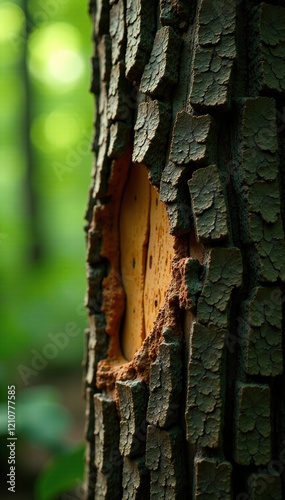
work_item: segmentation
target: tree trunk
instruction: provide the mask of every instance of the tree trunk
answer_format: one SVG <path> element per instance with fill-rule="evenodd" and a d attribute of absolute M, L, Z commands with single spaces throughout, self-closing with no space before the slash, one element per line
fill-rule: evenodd
<path fill-rule="evenodd" d="M 260 3 L 251 1 L 213 0 L 98 0 L 91 3 L 95 45 L 92 90 L 96 97 L 96 118 L 94 142 L 95 161 L 87 215 L 88 255 L 88 284 L 87 301 L 90 323 L 88 331 L 85 365 L 86 410 L 86 499 L 270 499 L 285 498 L 284 484 L 285 448 L 282 318 L 285 274 L 284 207 L 284 105 L 285 9 L 278 2 Z"/>

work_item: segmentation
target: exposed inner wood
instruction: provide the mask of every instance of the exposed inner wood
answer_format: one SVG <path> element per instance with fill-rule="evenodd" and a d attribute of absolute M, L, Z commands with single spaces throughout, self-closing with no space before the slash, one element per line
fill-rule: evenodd
<path fill-rule="evenodd" d="M 121 265 L 121 274 L 126 296 L 126 304 L 125 313 L 121 337 L 122 349 L 124 355 L 128 360 L 132 359 L 134 353 L 140 346 L 145 336 L 144 321 L 143 299 L 145 270 L 147 257 L 147 248 L 149 236 L 150 189 L 150 184 L 147 175 L 146 169 L 140 165 L 133 165 L 130 170 L 124 193 L 121 207 L 120 222 L 120 243 Z"/>
<path fill-rule="evenodd" d="M 101 229 L 102 239 L 102 243 L 100 253 L 101 257 L 107 260 L 110 265 L 110 271 L 104 279 L 102 283 L 103 293 L 103 303 L 101 308 L 106 320 L 106 331 L 109 336 L 110 340 L 108 352 L 109 359 L 114 359 L 121 355 L 120 350 L 120 341 L 118 333 L 122 320 L 125 308 L 125 292 L 122 285 L 120 277 L 120 253 L 119 222 L 121 202 L 125 184 L 125 179 L 127 178 L 131 163 L 131 150 L 128 146 L 123 156 L 114 161 L 112 165 L 111 174 L 108 183 L 108 188 L 107 195 L 110 196 L 110 202 L 106 204 L 98 203 L 94 208 L 94 228 Z"/>
<path fill-rule="evenodd" d="M 159 195 L 155 189 L 151 187 L 150 231 L 149 236 L 147 265 L 146 269 L 144 295 L 144 307 L 145 329 L 146 335 L 150 334 L 154 322 L 160 308 L 164 302 L 165 296 L 171 280 L 171 275 L 172 269 L 171 264 L 174 253 L 173 247 L 174 241 L 173 237 L 169 233 L 170 230 L 168 217 L 165 206 L 159 199 Z"/>
<path fill-rule="evenodd" d="M 126 295 L 126 306 L 121 335 L 121 348 L 126 359 L 131 360 L 134 354 L 140 347 L 145 337 L 150 333 L 159 309 L 163 304 L 166 292 L 171 279 L 171 261 L 174 254 L 173 247 L 173 239 L 169 234 L 169 225 L 168 218 L 164 204 L 159 201 L 159 196 L 156 190 L 150 185 L 145 167 L 141 165 L 132 165 L 123 195 L 120 217 L 120 240 L 121 276 Z"/>

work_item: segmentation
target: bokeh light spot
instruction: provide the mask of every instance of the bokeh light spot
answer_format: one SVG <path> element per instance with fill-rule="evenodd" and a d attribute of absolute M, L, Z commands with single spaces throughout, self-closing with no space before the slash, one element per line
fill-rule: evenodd
<path fill-rule="evenodd" d="M 67 83 L 76 82 L 81 76 L 84 70 L 84 62 L 80 54 L 73 50 L 61 49 L 52 53 L 48 61 L 48 70 L 51 76 L 60 83 Z"/>
<path fill-rule="evenodd" d="M 29 42 L 29 68 L 34 78 L 56 91 L 60 92 L 64 91 L 68 88 L 73 88 L 78 82 L 84 72 L 85 66 L 85 61 L 82 56 L 81 51 L 81 40 L 79 31 L 66 23 L 61 23 L 57 22 L 48 24 L 36 30 L 32 35 Z"/>
<path fill-rule="evenodd" d="M 46 153 L 54 152 L 55 149 L 59 150 L 68 148 L 74 145 L 81 138 L 81 121 L 76 113 L 72 112 L 72 110 L 63 108 L 59 109 L 48 114 L 38 116 L 33 122 L 31 130 L 31 139 L 36 147 Z"/>
<path fill-rule="evenodd" d="M 59 148 L 64 148 L 69 146 L 74 143 L 79 139 L 80 135 L 80 128 L 75 116 L 73 116 L 69 113 L 60 111 L 55 111 L 48 115 L 45 124 L 45 134 L 47 139 L 51 146 Z"/>
<path fill-rule="evenodd" d="M 0 4 L 0 43 L 12 41 L 15 37 L 19 35 L 23 28 L 25 21 L 25 17 L 22 9 L 18 6 L 11 2 L 4 2 Z"/>

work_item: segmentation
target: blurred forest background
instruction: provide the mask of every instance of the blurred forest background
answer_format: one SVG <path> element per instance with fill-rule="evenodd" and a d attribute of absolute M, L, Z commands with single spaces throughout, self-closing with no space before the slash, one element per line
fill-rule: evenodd
<path fill-rule="evenodd" d="M 6 1 L 0 0 L 0 63 L 1 67 L 0 94 L 0 135 L 1 139 L 0 202 L 1 301 L 0 430 L 4 444 L 1 448 L 1 499 L 11 498 L 6 481 L 7 467 L 7 385 L 16 385 L 16 492 L 13 499 L 43 500 L 80 498 L 80 484 L 83 472 L 83 430 L 84 408 L 81 392 L 81 363 L 84 345 L 84 330 L 87 324 L 84 307 L 85 283 L 85 245 L 83 229 L 92 158 L 89 150 L 92 134 L 93 100 L 88 91 L 90 78 L 91 34 L 92 28 L 87 3 L 76 0 L 28 0 Z"/>

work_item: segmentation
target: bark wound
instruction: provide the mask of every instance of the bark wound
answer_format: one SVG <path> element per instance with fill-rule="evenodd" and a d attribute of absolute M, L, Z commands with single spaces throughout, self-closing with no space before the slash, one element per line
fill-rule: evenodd
<path fill-rule="evenodd" d="M 151 192 L 150 219 L 150 227 L 148 251 L 146 267 L 144 294 L 144 312 L 146 336 L 150 334 L 159 310 L 163 306 L 172 278 L 172 265 L 174 254 L 174 239 L 170 234 L 169 220 L 167 214 L 164 204 L 160 201 L 158 192 L 152 187 Z"/>
<path fill-rule="evenodd" d="M 187 253 L 187 242 L 176 242 L 176 248 L 173 248 L 175 241 L 169 233 L 169 221 L 164 206 L 158 197 L 158 193 L 149 183 L 146 169 L 140 164 L 132 164 L 122 197 L 121 185 L 115 186 L 115 179 L 118 180 L 119 172 L 111 178 L 109 193 L 114 192 L 110 202 L 105 206 L 95 207 L 95 225 L 102 229 L 101 257 L 107 258 L 111 265 L 110 273 L 103 280 L 103 304 L 102 309 L 106 318 L 106 328 L 110 341 L 107 359 L 99 360 L 96 381 L 98 388 L 114 391 L 116 379 L 125 380 L 136 378 L 136 374 L 148 381 L 150 362 L 156 358 L 163 329 L 177 324 L 178 304 L 177 287 L 181 280 L 176 271 L 177 278 L 173 278 L 173 268 Z M 182 335 L 175 325 L 173 335 Z M 123 160 L 119 160 L 115 165 L 120 165 Z M 121 197 L 121 207 L 117 196 Z"/>
<path fill-rule="evenodd" d="M 143 300 L 149 236 L 149 225 L 151 192 L 146 170 L 142 165 L 132 165 L 123 196 L 120 214 L 120 262 L 122 281 L 126 295 L 126 306 L 122 328 L 121 339 L 122 350 L 127 360 L 131 360 L 134 354 L 140 347 L 145 337 L 146 332 L 144 318 L 144 302 Z"/>
<path fill-rule="evenodd" d="M 122 193 L 130 162 L 130 156 L 128 151 L 125 156 L 113 162 L 112 167 L 112 173 L 109 181 L 108 194 L 111 199 L 109 203 L 105 205 L 96 205 L 94 215 L 94 222 L 96 227 L 101 229 L 102 235 L 101 257 L 107 259 L 111 268 L 108 275 L 103 279 L 103 300 L 102 311 L 104 312 L 106 320 L 106 331 L 110 337 L 109 357 L 113 356 L 117 357 L 120 350 L 120 346 L 119 333 L 121 321 L 125 306 L 125 294 L 121 283 L 120 272 L 120 261 L 119 216 Z"/>
<path fill-rule="evenodd" d="M 165 208 L 158 198 L 158 194 L 148 181 L 146 168 L 140 165 L 133 165 L 127 182 L 123 198 L 120 216 L 120 241 L 122 282 L 126 293 L 126 306 L 121 335 L 122 343 L 122 349 L 126 359 L 131 360 L 134 354 L 140 347 L 145 337 L 150 334 L 156 317 L 160 308 L 163 304 L 171 280 L 173 251 L 173 239 L 169 234 L 169 224 Z"/>

